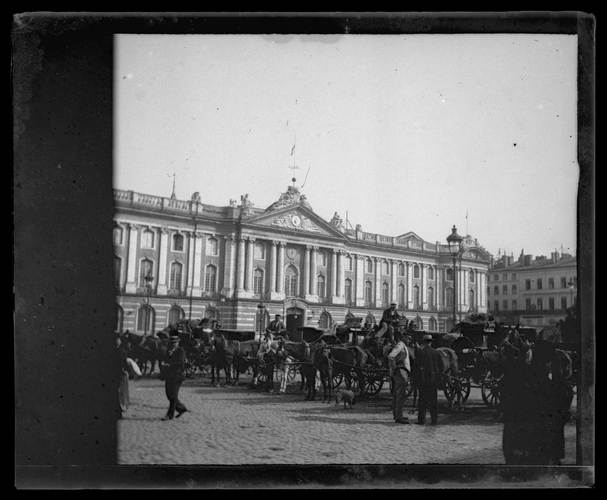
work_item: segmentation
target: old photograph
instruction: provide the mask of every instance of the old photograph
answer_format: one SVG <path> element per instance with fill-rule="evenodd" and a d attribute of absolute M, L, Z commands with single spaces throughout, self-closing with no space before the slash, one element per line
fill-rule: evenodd
<path fill-rule="evenodd" d="M 325 464 L 342 463 L 575 464 L 576 416 L 576 209 L 578 170 L 576 147 L 576 35 L 409 35 L 389 36 L 117 35 L 115 41 L 115 184 L 114 253 L 118 344 L 125 361 L 118 439 L 120 464 Z"/>
<path fill-rule="evenodd" d="M 595 326 L 594 322 L 594 17 L 584 13 L 447 14 L 63 14 L 16 15 L 13 24 L 14 184 L 15 458 L 19 488 L 199 488 L 348 487 L 365 488 L 592 487 L 594 483 Z"/>

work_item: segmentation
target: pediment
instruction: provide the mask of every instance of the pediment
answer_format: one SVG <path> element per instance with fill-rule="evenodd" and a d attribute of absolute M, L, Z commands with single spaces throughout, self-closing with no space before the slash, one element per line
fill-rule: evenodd
<path fill-rule="evenodd" d="M 470 248 L 472 249 L 468 249 L 464 252 L 462 257 L 465 258 L 475 260 L 489 260 L 490 256 L 487 252 L 479 248 Z"/>
<path fill-rule="evenodd" d="M 313 234 L 321 236 L 346 238 L 345 236 L 313 212 L 302 205 L 297 205 L 278 210 L 269 212 L 250 218 L 242 222 L 247 224 L 291 231 L 296 233 Z"/>

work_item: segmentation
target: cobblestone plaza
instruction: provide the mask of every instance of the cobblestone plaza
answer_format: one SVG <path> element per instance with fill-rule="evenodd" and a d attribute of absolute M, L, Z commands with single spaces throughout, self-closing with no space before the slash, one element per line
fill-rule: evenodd
<path fill-rule="evenodd" d="M 415 424 L 416 416 L 410 405 L 405 409 L 412 425 L 398 425 L 392 421 L 389 394 L 385 388 L 376 396 L 358 400 L 351 410 L 321 401 L 307 402 L 298 390 L 298 383 L 289 386 L 286 394 L 271 394 L 250 389 L 245 385 L 221 387 L 212 387 L 207 379 L 190 379 L 183 384 L 180 398 L 189 409 L 181 418 L 166 422 L 160 420 L 167 408 L 163 382 L 155 378 L 130 381 L 131 405 L 123 420 L 119 421 L 118 460 L 120 464 L 217 464 L 226 465 L 249 464 L 393 464 L 398 463 L 435 464 L 504 464 L 502 449 L 502 424 L 496 420 L 494 412 L 483 405 L 479 389 L 474 389 L 463 412 L 449 412 L 445 407 L 444 395 L 439 394 L 439 420 L 437 426 Z M 565 430 L 566 442 L 565 464 L 575 464 L 575 423 L 568 423 Z"/>

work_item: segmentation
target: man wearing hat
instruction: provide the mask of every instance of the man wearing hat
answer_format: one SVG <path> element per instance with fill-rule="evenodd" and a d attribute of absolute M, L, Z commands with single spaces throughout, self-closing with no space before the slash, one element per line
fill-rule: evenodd
<path fill-rule="evenodd" d="M 438 403 L 438 387 L 440 382 L 441 370 L 441 365 L 440 354 L 430 345 L 433 339 L 431 334 L 423 334 L 423 345 L 417 353 L 416 360 L 417 383 L 419 388 L 418 409 L 418 424 L 422 425 L 425 424 L 426 411 L 430 412 L 432 425 L 437 425 Z"/>
<path fill-rule="evenodd" d="M 389 308 L 384 311 L 382 317 L 380 321 L 380 327 L 384 323 L 388 329 L 389 335 L 391 340 L 393 340 L 393 325 L 401 319 L 401 315 L 397 312 L 397 303 L 392 302 Z"/>
<path fill-rule="evenodd" d="M 409 424 L 409 420 L 403 416 L 403 409 L 406 396 L 406 391 L 409 384 L 411 370 L 408 349 L 404 342 L 404 337 L 400 332 L 397 336 L 398 340 L 394 347 L 388 355 L 389 373 L 393 382 L 393 400 L 392 409 L 395 422 L 401 424 Z"/>
<path fill-rule="evenodd" d="M 169 401 L 169 408 L 166 415 L 162 420 L 169 420 L 174 418 L 175 411 L 177 411 L 177 418 L 188 410 L 180 401 L 178 397 L 180 388 L 182 383 L 185 379 L 185 368 L 186 358 L 184 350 L 179 345 L 179 336 L 173 334 L 169 340 L 170 343 L 164 364 L 165 387 L 166 395 Z"/>
<path fill-rule="evenodd" d="M 267 329 L 269 331 L 274 335 L 282 335 L 286 330 L 285 326 L 281 319 L 283 317 L 279 314 L 275 314 L 275 319 L 271 322 L 270 323 Z"/>

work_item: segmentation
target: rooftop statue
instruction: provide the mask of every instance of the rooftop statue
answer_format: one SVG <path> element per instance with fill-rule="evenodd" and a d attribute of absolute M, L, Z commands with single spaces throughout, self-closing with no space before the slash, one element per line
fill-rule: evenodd
<path fill-rule="evenodd" d="M 308 209 L 312 210 L 312 209 L 305 196 L 299 190 L 296 186 L 288 186 L 287 191 L 281 194 L 278 200 L 269 206 L 265 211 L 271 211 L 283 208 L 294 205 L 300 204 L 304 205 Z"/>
<path fill-rule="evenodd" d="M 338 212 L 335 212 L 330 222 L 331 225 L 339 229 L 343 229 L 344 228 L 344 224 L 343 219 L 339 216 Z"/>

